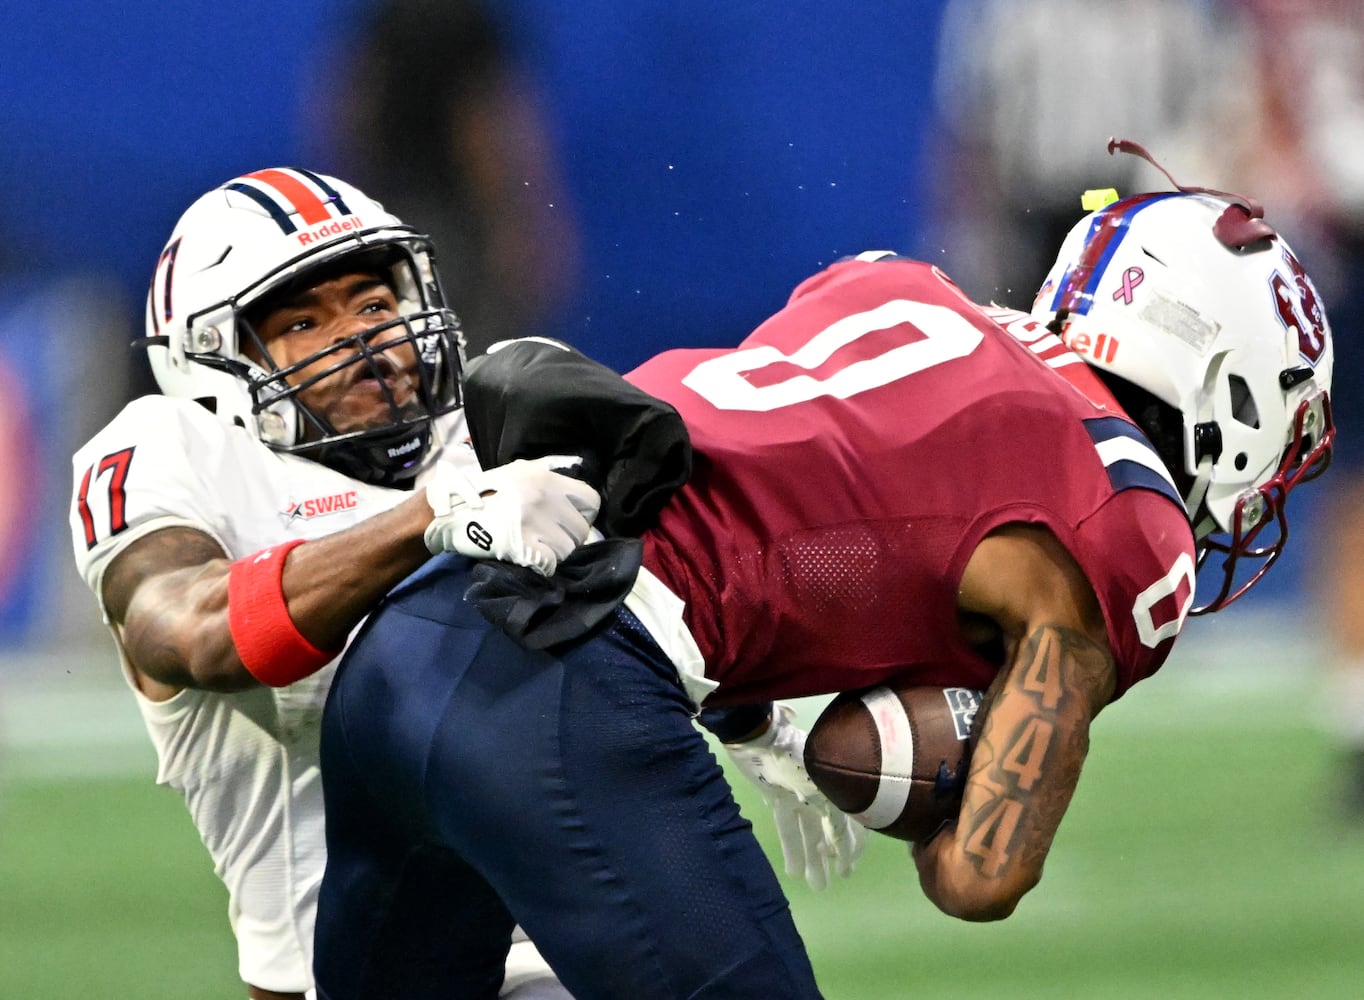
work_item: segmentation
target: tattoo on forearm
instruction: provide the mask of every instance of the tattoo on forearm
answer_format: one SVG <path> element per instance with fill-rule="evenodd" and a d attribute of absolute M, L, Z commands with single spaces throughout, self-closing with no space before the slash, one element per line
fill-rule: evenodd
<path fill-rule="evenodd" d="M 168 683 L 185 684 L 187 679 L 180 675 L 192 652 L 184 646 L 193 641 L 189 636 L 178 635 L 174 625 L 177 616 L 184 614 L 185 603 L 181 592 L 170 592 L 184 583 L 176 571 L 196 571 L 215 559 L 225 559 L 224 553 L 213 540 L 199 531 L 177 527 L 159 530 L 135 541 L 113 560 L 105 576 L 102 593 L 106 610 L 111 620 L 122 628 L 122 644 L 132 663 L 141 671 Z M 141 599 L 139 612 L 130 619 L 129 612 L 135 594 L 144 591 L 146 596 Z"/>
<path fill-rule="evenodd" d="M 1035 861 L 1049 850 L 1052 832 L 1073 795 L 1073 784 L 1063 781 L 1058 788 L 1041 781 L 1045 767 L 1054 762 L 1079 769 L 1088 748 L 1088 714 L 1094 710 L 1093 694 L 1112 664 L 1107 652 L 1080 632 L 1058 626 L 1042 626 L 1025 640 L 1007 677 L 1001 677 L 1001 687 L 993 693 L 992 718 L 1015 720 L 1002 734 L 996 725 L 989 739 L 981 738 L 973 752 L 973 780 L 986 794 L 983 802 L 976 796 L 974 809 L 963 810 L 958 832 L 966 855 L 983 877 L 997 878 L 1018 861 Z M 1078 716 L 1073 702 L 1084 699 L 1087 711 Z"/>
<path fill-rule="evenodd" d="M 195 530 L 180 528 L 168 528 L 150 534 L 134 542 L 123 552 L 114 558 L 105 575 L 102 594 L 106 609 L 115 622 L 122 623 L 134 591 L 145 579 L 167 570 L 200 565 L 225 555 L 211 538 Z"/>

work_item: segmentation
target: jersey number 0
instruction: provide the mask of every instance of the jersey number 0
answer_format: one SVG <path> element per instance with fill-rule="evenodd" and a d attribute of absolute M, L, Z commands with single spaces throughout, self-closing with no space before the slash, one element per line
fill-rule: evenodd
<path fill-rule="evenodd" d="M 945 306 L 896 298 L 869 310 L 848 315 L 826 327 L 789 355 L 768 344 L 731 352 L 700 362 L 681 382 L 720 410 L 766 412 L 825 396 L 845 399 L 972 353 L 985 337 L 965 316 Z M 1194 597 L 1195 568 L 1186 553 L 1165 574 L 1139 595 L 1131 611 L 1141 642 L 1151 648 L 1179 633 Z M 860 338 L 901 325 L 907 326 L 921 337 L 876 353 L 857 350 Z M 798 368 L 801 372 L 766 384 L 749 378 L 752 374 L 776 365 Z M 847 347 L 856 359 L 820 377 L 810 374 L 825 365 L 835 353 Z M 1156 624 L 1152 609 L 1183 591 L 1184 596 L 1173 614 Z"/>
<path fill-rule="evenodd" d="M 944 306 L 896 298 L 870 310 L 849 315 L 824 328 L 791 355 L 767 345 L 738 350 L 701 362 L 682 381 L 718 409 L 765 412 L 828 395 L 842 400 L 971 353 L 983 341 L 983 334 L 960 314 Z M 859 338 L 902 324 L 920 333 L 920 338 L 871 356 L 862 356 L 822 378 L 807 374 L 823 366 L 838 351 L 850 345 L 855 352 Z M 756 384 L 745 377 L 750 373 L 779 363 L 802 369 L 802 373 L 770 384 Z"/>

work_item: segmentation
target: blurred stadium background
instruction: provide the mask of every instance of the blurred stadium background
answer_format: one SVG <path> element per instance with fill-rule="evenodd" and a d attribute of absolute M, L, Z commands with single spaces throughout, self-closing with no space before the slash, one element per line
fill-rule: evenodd
<path fill-rule="evenodd" d="M 1352 355 L 1364 202 L 1364 112 L 1357 59 L 1364 5 L 1288 0 L 915 0 L 889 15 L 883 2 L 584 0 L 309 0 L 168 5 L 131 0 L 114 19 L 96 0 L 53 0 L 5 12 L 8 43 L 0 71 L 0 650 L 0 997 L 240 997 L 223 896 L 179 799 L 153 784 L 154 760 L 90 596 L 72 568 L 66 522 L 71 450 L 149 381 L 124 344 L 140 326 L 144 280 L 178 213 L 200 192 L 242 171 L 289 162 L 348 177 L 438 235 L 448 279 L 475 340 L 528 330 L 560 336 L 623 371 L 664 347 L 730 343 L 780 304 L 796 281 L 843 254 L 883 246 L 939 261 L 973 296 L 1024 306 L 1085 187 L 1163 185 L 1159 176 L 1101 155 L 1110 133 L 1145 141 L 1183 181 L 1255 193 L 1286 232 L 1326 296 L 1343 355 Z M 793 905 L 829 997 L 864 1000 L 944 993 L 988 997 L 1358 997 L 1364 967 L 1364 818 L 1350 812 L 1342 784 L 1329 625 L 1318 578 L 1346 468 L 1294 508 L 1295 548 L 1257 593 L 1224 615 L 1194 623 L 1168 666 L 1100 719 L 1085 777 L 1042 884 L 1009 922 L 981 927 L 950 922 L 922 899 L 902 845 L 876 838 L 857 876 L 818 895 L 788 880 Z M 1301 91 L 1290 105 L 1326 116 L 1285 132 L 1282 87 L 1263 54 L 1267 33 Z M 1324 12 L 1342 20 L 1302 40 L 1273 27 Z M 739 789 L 764 839 L 776 849 L 764 809 Z M 450 162 L 449 149 L 479 149 L 493 160 Z M 1345 431 L 1352 431 L 1354 395 L 1338 393 Z"/>

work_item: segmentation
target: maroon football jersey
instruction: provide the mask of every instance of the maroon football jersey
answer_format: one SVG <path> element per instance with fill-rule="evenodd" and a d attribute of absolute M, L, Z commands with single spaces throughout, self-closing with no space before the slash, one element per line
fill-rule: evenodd
<path fill-rule="evenodd" d="M 1028 317 L 974 305 L 936 267 L 902 258 L 867 256 L 835 264 L 801 284 L 784 307 L 735 349 L 670 351 L 640 366 L 628 380 L 677 406 L 689 429 L 695 453 L 693 475 L 646 536 L 646 565 L 686 601 L 685 618 L 719 687 L 707 704 L 727 704 L 859 689 L 898 675 L 926 685 L 987 687 L 997 668 L 961 641 L 954 596 L 966 563 L 981 538 L 1007 521 L 1045 525 L 1072 553 L 1098 594 L 1118 670 L 1117 695 L 1160 667 L 1194 597 L 1194 542 L 1184 507 L 1155 451 L 1080 360 Z"/>

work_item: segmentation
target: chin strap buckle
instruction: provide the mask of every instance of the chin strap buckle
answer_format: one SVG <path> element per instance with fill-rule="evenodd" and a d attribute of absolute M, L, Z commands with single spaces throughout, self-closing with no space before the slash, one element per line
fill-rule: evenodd
<path fill-rule="evenodd" d="M 1215 422 L 1197 423 L 1194 428 L 1194 465 L 1200 464 L 1205 457 L 1210 458 L 1212 462 L 1216 462 L 1221 456 L 1223 446 L 1222 437 L 1219 425 Z"/>

